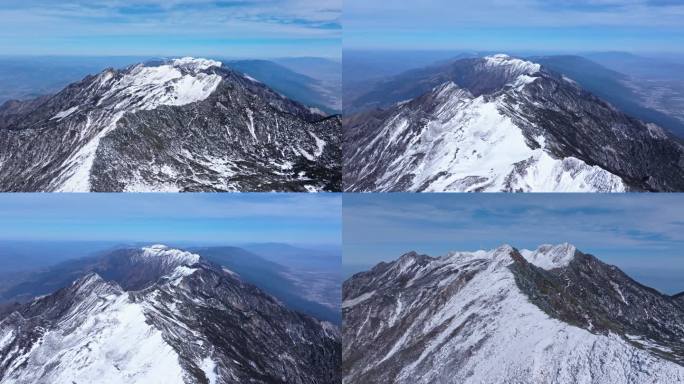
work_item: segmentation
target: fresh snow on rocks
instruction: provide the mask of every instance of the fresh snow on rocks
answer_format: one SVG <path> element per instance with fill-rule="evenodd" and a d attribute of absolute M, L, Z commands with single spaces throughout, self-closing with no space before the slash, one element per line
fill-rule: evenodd
<path fill-rule="evenodd" d="M 105 281 L 98 273 L 89 273 L 65 288 L 17 307 L 13 313 L 0 315 L 0 384 L 42 383 L 46 384 L 97 383 L 113 384 L 158 383 L 195 383 L 224 384 L 240 382 L 271 383 L 279 382 L 332 384 L 340 381 L 338 372 L 341 350 L 339 330 L 334 326 L 288 309 L 271 296 L 241 280 L 239 276 L 210 263 L 191 253 L 161 245 L 153 245 L 139 249 L 114 250 L 97 268 L 114 281 Z M 154 265 L 160 266 L 157 274 L 148 273 Z"/>
<path fill-rule="evenodd" d="M 184 383 L 184 373 L 179 363 L 178 354 L 164 340 L 161 332 L 148 323 L 141 305 L 132 301 L 119 287 L 103 281 L 99 276 L 92 274 L 76 282 L 78 302 L 71 306 L 50 329 L 46 330 L 27 352 L 19 356 L 13 355 L 17 349 L 11 350 L 5 358 L 15 362 L 0 376 L 0 383 L 101 383 L 108 384 L 131 383 Z M 6 319 L 0 321 L 0 333 L 7 333 Z"/>
<path fill-rule="evenodd" d="M 573 260 L 576 250 L 571 244 L 544 245 L 533 251 L 516 251 L 513 247 L 506 245 L 490 251 L 454 252 L 439 259 L 410 253 L 391 263 L 381 263 L 368 272 L 358 274 L 345 282 L 343 291 L 344 339 L 343 364 L 346 384 L 374 382 L 413 383 L 536 383 L 581 384 L 674 383 L 684 381 L 684 366 L 634 345 L 629 338 L 612 332 L 596 333 L 551 317 L 532 302 L 517 284 L 514 265 L 525 265 L 524 261 L 515 259 L 521 255 L 530 263 L 545 269 L 564 268 Z"/>
<path fill-rule="evenodd" d="M 538 64 L 504 55 L 495 55 L 479 59 L 461 60 L 437 69 L 435 73 L 421 72 L 414 86 L 401 77 L 406 88 L 422 89 L 427 84 L 434 84 L 433 88 L 412 99 L 394 104 L 383 110 L 376 109 L 345 117 L 345 160 L 344 189 L 350 191 L 473 192 L 623 192 L 629 190 L 684 190 L 684 168 L 680 165 L 684 154 L 684 146 L 668 137 L 660 128 L 631 118 L 558 75 L 548 72 Z M 370 106 L 387 102 L 382 87 L 363 100 Z"/>
<path fill-rule="evenodd" d="M 83 136 L 91 136 L 89 132 L 98 131 L 82 148 L 64 163 L 65 172 L 55 181 L 55 190 L 66 192 L 88 192 L 90 188 L 89 176 L 100 140 L 116 127 L 118 121 L 124 113 L 155 109 L 161 105 L 183 105 L 206 99 L 216 88 L 221 81 L 220 75 L 197 72 L 213 66 L 221 66 L 220 62 L 186 57 L 174 60 L 169 64 L 152 67 L 141 65 L 135 67 L 119 79 L 114 79 L 107 71 L 100 76 L 99 86 L 109 88 L 99 100 L 98 105 L 111 101 L 115 108 L 109 109 L 96 121 L 84 128 Z M 75 111 L 71 110 L 59 113 L 55 118 L 64 118 Z M 183 73 L 182 69 L 190 72 Z"/>
<path fill-rule="evenodd" d="M 255 82 L 217 61 L 204 59 L 183 58 L 135 65 L 122 70 L 109 69 L 68 86 L 57 94 L 27 101 L 8 103 L 0 106 L 0 191 L 140 192 L 249 191 L 341 191 L 341 120 L 339 116 L 325 116 L 311 112 L 309 107 L 282 96 L 264 84 Z M 294 165 L 287 170 L 273 165 L 287 163 Z"/>

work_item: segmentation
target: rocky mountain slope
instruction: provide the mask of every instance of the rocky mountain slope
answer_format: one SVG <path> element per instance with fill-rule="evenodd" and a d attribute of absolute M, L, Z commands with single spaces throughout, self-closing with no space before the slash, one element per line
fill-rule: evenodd
<path fill-rule="evenodd" d="M 431 74 L 420 73 L 410 82 L 404 82 L 381 94 L 383 88 L 369 93 L 358 101 L 382 107 L 388 99 L 396 102 L 385 109 L 368 111 L 345 118 L 343 151 L 345 158 L 343 181 L 346 191 L 476 191 L 603 192 L 638 191 L 684 191 L 684 145 L 662 128 L 632 118 L 584 90 L 574 81 L 537 64 L 503 55 L 496 55 L 482 58 L 458 60 Z"/>
<path fill-rule="evenodd" d="M 341 351 L 339 332 L 336 327 L 290 310 L 255 287 L 242 281 L 234 272 L 216 266 L 189 252 L 157 245 L 141 249 L 122 251 L 118 261 L 102 274 L 91 273 L 55 293 L 34 300 L 0 317 L 0 383 L 60 383 L 64 382 L 133 383 L 226 383 L 243 382 L 266 383 L 339 383 L 338 368 Z"/>
<path fill-rule="evenodd" d="M 220 62 L 202 59 L 184 58 L 169 61 L 136 65 L 123 70 L 108 70 L 69 86 L 55 95 L 24 102 L 9 102 L 0 107 L 0 191 L 312 191 L 339 190 L 341 177 L 340 120 L 338 116 L 324 116 L 271 90 L 260 82 L 222 66 Z"/>
<path fill-rule="evenodd" d="M 568 244 L 544 245 L 535 250 L 519 250 L 506 245 L 490 251 L 456 252 L 440 258 L 408 253 L 392 263 L 380 263 L 370 271 L 357 274 L 345 282 L 343 288 L 343 365 L 344 383 L 585 383 L 672 383 L 684 381 L 684 310 L 677 298 L 661 294 L 632 280 L 617 268 L 606 264 Z"/>
<path fill-rule="evenodd" d="M 307 269 L 297 265 L 295 256 L 290 259 L 294 262 L 288 262 L 287 257 L 281 259 L 279 263 L 269 261 L 260 255 L 238 247 L 201 247 L 185 249 L 200 256 L 205 260 L 229 269 L 239 275 L 240 279 L 255 286 L 274 297 L 290 309 L 336 324 L 341 324 L 340 296 L 342 280 L 338 278 L 320 285 L 320 274 L 312 273 Z M 140 261 L 130 262 L 130 247 L 117 246 L 107 250 L 77 257 L 53 265 L 36 267 L 31 270 L 0 274 L 0 313 L 3 306 L 18 303 L 25 303 L 36 297 L 52 293 L 69 285 L 74 281 L 90 273 L 96 273 L 107 280 L 128 272 L 135 266 L 142 282 L 147 281 L 150 272 L 154 276 L 158 273 L 154 270 L 147 272 L 139 267 Z M 313 259 L 319 258 L 315 251 L 303 250 L 307 256 Z M 35 253 L 50 254 L 48 250 L 42 249 L 37 245 Z M 8 250 L 0 245 L 0 254 Z M 138 288 L 134 286 L 124 286 L 125 289 Z M 10 258 L 15 257 L 10 250 Z M 315 261 L 308 264 L 315 266 Z M 25 257 L 20 254 L 16 257 Z"/>

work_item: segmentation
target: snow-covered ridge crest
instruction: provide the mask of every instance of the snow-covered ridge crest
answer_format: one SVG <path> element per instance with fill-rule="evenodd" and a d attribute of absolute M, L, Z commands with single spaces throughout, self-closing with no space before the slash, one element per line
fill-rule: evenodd
<path fill-rule="evenodd" d="M 200 259 L 200 255 L 185 251 L 171 248 L 165 245 L 159 244 L 141 248 L 142 252 L 138 256 L 140 260 L 159 260 L 166 264 L 181 266 L 189 266 L 197 263 Z"/>
<path fill-rule="evenodd" d="M 90 174 L 97 149 L 102 138 L 115 129 L 119 120 L 127 113 L 155 109 L 162 105 L 177 106 L 185 105 L 204 100 L 214 92 L 223 79 L 219 74 L 202 72 L 210 67 L 221 66 L 221 62 L 205 59 L 197 59 L 186 57 L 157 66 L 148 66 L 141 64 L 129 68 L 119 76 L 115 76 L 109 69 L 98 76 L 98 82 L 91 84 L 96 103 L 96 107 L 102 111 L 82 111 L 87 117 L 87 122 L 80 136 L 86 140 L 80 149 L 65 160 L 62 167 L 64 170 L 56 181 L 54 190 L 68 192 L 88 192 L 90 188 Z M 60 119 L 71 115 L 75 110 L 66 110 L 56 114 L 52 119 Z"/>
<path fill-rule="evenodd" d="M 540 145 L 536 148 L 531 148 L 521 129 L 511 117 L 503 112 L 508 106 L 502 97 L 490 100 L 484 96 L 473 98 L 471 93 L 460 88 L 452 82 L 448 82 L 432 90 L 438 102 L 431 120 L 407 134 L 413 114 L 399 110 L 365 147 L 358 148 L 349 159 L 350 163 L 363 156 L 365 165 L 359 171 L 359 180 L 376 173 L 375 191 L 388 191 L 394 188 L 398 180 L 409 174 L 414 175 L 401 185 L 404 190 L 431 192 L 456 191 L 462 192 L 485 191 L 594 192 L 623 192 L 626 188 L 619 177 L 595 165 L 590 165 L 574 157 L 559 159 L 549 153 L 543 137 L 536 138 Z M 515 79 L 513 85 L 522 85 L 534 77 L 522 74 Z M 399 149 L 404 151 L 398 154 L 394 152 Z"/>
<path fill-rule="evenodd" d="M 162 331 L 150 324 L 145 314 L 145 306 L 135 302 L 113 283 L 106 282 L 94 272 L 74 282 L 76 303 L 66 307 L 67 311 L 49 327 L 39 329 L 45 333 L 28 348 L 23 349 L 15 347 L 2 357 L 13 364 L 5 366 L 0 383 L 126 383 L 151 382 L 182 383 L 184 372 L 179 362 L 180 356 L 162 336 Z M 22 329 L 0 322 L 0 347 L 11 342 L 22 342 L 21 335 Z"/>
<path fill-rule="evenodd" d="M 214 60 L 202 58 L 186 57 L 174 59 L 170 63 L 175 67 L 182 67 L 193 70 L 198 71 L 204 70 L 208 69 L 212 67 L 221 67 L 223 62 Z"/>
<path fill-rule="evenodd" d="M 542 275 L 522 262 L 511 245 L 503 245 L 493 250 L 470 252 L 455 252 L 441 258 L 427 259 L 419 266 L 411 266 L 411 270 L 398 279 L 386 272 L 396 268 L 377 268 L 346 281 L 343 293 L 345 326 L 343 330 L 346 342 L 343 353 L 345 382 L 349 384 L 372 382 L 391 382 L 405 384 L 425 384 L 445 381 L 463 383 L 628 383 L 657 383 L 684 382 L 684 366 L 658 356 L 647 349 L 634 346 L 635 337 L 624 337 L 616 332 L 596 333 L 551 315 L 531 300 L 530 292 L 523 290 L 517 280 L 530 272 L 535 275 L 528 282 Z M 566 263 L 575 250 L 574 246 L 565 243 L 557 245 L 542 245 L 534 251 L 523 251 L 519 253 L 536 253 L 535 258 L 526 259 L 531 263 L 553 262 L 553 267 Z M 520 268 L 509 268 L 513 263 Z M 560 275 L 554 271 L 547 275 Z"/>
<path fill-rule="evenodd" d="M 545 269 L 559 268 L 567 266 L 573 259 L 577 251 L 574 245 L 567 243 L 564 243 L 556 245 L 545 244 L 540 246 L 535 250 L 528 250 L 526 249 L 520 250 L 521 255 L 530 263 L 538 267 Z"/>
<path fill-rule="evenodd" d="M 519 252 L 527 262 L 540 268 L 547 269 L 561 268 L 567 266 L 574 258 L 577 251 L 575 246 L 566 242 L 556 245 L 546 244 L 540 245 L 536 250 L 521 249 Z M 488 258 L 507 265 L 513 262 L 511 255 L 516 249 L 512 246 L 508 244 L 504 244 L 492 250 L 480 250 L 473 252 L 450 252 L 443 258 L 446 260 L 452 260 L 460 262 L 477 259 Z"/>
<path fill-rule="evenodd" d="M 505 66 L 510 68 L 509 71 L 521 74 L 533 74 L 539 72 L 541 69 L 541 65 L 533 62 L 512 57 L 503 53 L 484 57 L 485 62 L 487 66 Z"/>

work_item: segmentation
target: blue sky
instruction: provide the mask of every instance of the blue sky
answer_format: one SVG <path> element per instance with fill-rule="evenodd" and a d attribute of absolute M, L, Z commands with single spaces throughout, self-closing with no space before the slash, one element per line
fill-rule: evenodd
<path fill-rule="evenodd" d="M 190 242 L 203 245 L 224 244 L 238 244 L 254 242 L 282 242 L 301 245 L 339 245 L 341 240 L 341 196 L 337 194 L 252 194 L 4 194 L 0 200 L 0 240 L 55 240 L 144 242 L 164 242 L 169 243 Z"/>
<path fill-rule="evenodd" d="M 85 55 L 204 56 L 265 58 L 298 56 L 339 57 L 341 53 L 341 0 L 136 0 L 3 0 L 0 4 L 0 53 L 7 55 Z"/>
<path fill-rule="evenodd" d="M 428 0 L 417 2 L 389 2 L 381 0 L 346 0 L 344 4 L 344 49 L 373 49 L 406 50 L 427 49 L 546 52 L 625 51 L 636 53 L 681 53 L 684 49 L 684 1 L 678 0 Z"/>
<path fill-rule="evenodd" d="M 345 194 L 343 209 L 344 226 L 343 231 L 344 265 L 373 265 L 380 261 L 394 260 L 404 253 L 413 250 L 433 256 L 441 256 L 450 251 L 464 251 L 494 248 L 505 243 L 520 248 L 534 249 L 540 244 L 570 242 L 584 252 L 593 254 L 605 262 L 618 266 L 640 282 L 669 293 L 684 292 L 684 196 L 677 194 L 634 194 L 618 195 L 584 194 Z"/>

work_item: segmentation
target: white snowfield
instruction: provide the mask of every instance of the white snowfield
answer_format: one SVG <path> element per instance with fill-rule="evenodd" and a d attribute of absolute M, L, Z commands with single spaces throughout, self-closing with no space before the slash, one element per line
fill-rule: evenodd
<path fill-rule="evenodd" d="M 403 366 L 396 382 L 409 384 L 446 383 L 584 384 L 664 384 L 684 382 L 684 367 L 672 362 L 658 358 L 629 344 L 617 335 L 598 335 L 549 317 L 530 301 L 518 288 L 508 266 L 512 263 L 510 246 L 505 245 L 492 251 L 458 252 L 431 261 L 425 266 L 396 267 L 386 273 L 391 276 L 403 269 L 413 277 L 409 286 L 425 275 L 442 279 L 438 282 L 430 281 L 425 289 L 431 291 L 443 289 L 454 290 L 439 307 L 421 307 L 422 294 L 413 302 L 405 300 L 405 295 L 398 296 L 394 308 L 395 313 L 372 330 L 365 329 L 365 334 L 377 335 L 411 313 L 410 325 L 399 322 L 404 328 L 388 353 L 362 369 L 366 371 L 403 351 L 411 356 L 417 347 L 417 356 Z M 573 258 L 575 248 L 567 243 L 555 246 L 545 245 L 536 250 L 524 250 L 520 252 L 529 262 L 546 269 L 564 266 Z M 349 305 L 363 305 L 368 298 L 349 298 Z M 472 280 L 457 282 L 458 278 L 473 272 Z M 464 285 L 455 290 L 451 283 Z M 351 382 L 354 376 L 345 378 L 345 382 Z"/>
<path fill-rule="evenodd" d="M 485 63 L 484 65 L 488 67 L 505 68 L 509 77 L 515 77 L 523 75 L 531 75 L 541 71 L 541 65 L 536 63 L 511 57 L 511 56 L 504 54 L 496 54 L 494 55 L 485 57 Z"/>
<path fill-rule="evenodd" d="M 142 252 L 138 257 L 143 261 L 147 261 L 160 262 L 164 265 L 169 266 L 189 266 L 200 261 L 200 255 L 181 250 L 174 249 L 162 244 L 156 244 L 142 248 Z"/>
<path fill-rule="evenodd" d="M 203 100 L 213 93 L 222 80 L 220 75 L 201 72 L 213 67 L 220 67 L 222 62 L 187 57 L 173 60 L 166 64 L 150 67 L 140 64 L 120 78 L 108 71 L 99 75 L 99 81 L 93 84 L 94 89 L 87 89 L 96 95 L 100 94 L 99 90 L 107 90 L 97 102 L 98 106 L 112 104 L 112 106 L 94 111 L 83 111 L 86 115 L 86 125 L 79 129 L 83 144 L 81 148 L 64 162 L 61 173 L 52 184 L 50 189 L 67 192 L 90 192 L 90 173 L 100 141 L 103 137 L 116 128 L 116 124 L 126 112 L 135 112 L 141 110 L 152 110 L 162 105 L 179 106 Z M 74 107 L 59 113 L 52 119 L 62 119 L 74 113 L 78 107 Z"/>
<path fill-rule="evenodd" d="M 90 383 L 115 384 L 183 384 L 188 376 L 180 365 L 178 353 L 162 338 L 162 332 L 148 322 L 145 315 L 155 312 L 156 299 L 159 292 L 155 289 L 145 295 L 144 299 L 135 301 L 116 284 L 103 281 L 99 275 L 92 273 L 73 284 L 80 284 L 78 289 L 79 303 L 71 308 L 54 330 L 49 331 L 33 344 L 31 349 L 14 360 L 0 384 L 31 384 L 35 383 L 52 384 Z M 165 265 L 177 265 L 168 276 L 168 282 L 177 290 L 182 278 L 194 272 L 188 265 L 197 263 L 199 255 L 159 245 L 142 248 L 141 261 L 163 258 Z M 211 383 L 217 383 L 216 365 L 209 356 L 204 356 L 197 363 Z M 0 323 L 0 348 L 11 344 L 17 334 L 5 318 Z M 14 348 L 5 356 L 0 356 L 0 363 L 20 352 Z"/>
<path fill-rule="evenodd" d="M 436 112 L 417 133 L 406 133 L 411 115 L 400 110 L 381 130 L 367 148 L 359 148 L 352 154 L 351 161 L 367 163 L 358 179 L 376 172 L 376 164 L 392 163 L 377 179 L 377 191 L 390 191 L 407 173 L 416 175 L 405 190 L 432 192 L 489 192 L 512 191 L 537 192 L 625 192 L 625 186 L 621 178 L 597 166 L 589 165 L 574 157 L 556 158 L 550 154 L 542 136 L 535 139 L 540 147 L 533 148 L 514 121 L 501 111 L 510 108 L 504 101 L 504 94 L 494 98 L 484 95 L 475 98 L 468 90 L 461 89 L 451 81 L 434 89 L 438 104 Z M 516 79 L 510 84 L 516 89 L 535 81 L 534 74 L 541 70 L 538 64 L 511 58 L 505 55 L 494 55 L 486 58 L 483 65 L 503 67 L 509 75 Z M 401 145 L 406 145 L 406 151 L 399 156 L 392 150 Z M 370 147 L 379 143 L 378 150 Z"/>
<path fill-rule="evenodd" d="M 93 284 L 86 284 L 80 289 L 85 297 L 80 303 L 71 309 L 57 329 L 49 331 L 38 340 L 30 351 L 15 362 L 1 383 L 14 384 L 44 383 L 50 384 L 93 383 L 113 384 L 138 383 L 164 384 L 183 383 L 184 372 L 180 366 L 177 353 L 163 340 L 161 332 L 146 323 L 142 305 L 133 302 L 116 286 L 110 285 L 108 290 L 90 290 Z M 96 275 L 90 275 L 91 280 L 102 280 Z M 0 334 L 4 333 L 3 325 L 0 321 Z M 22 364 L 26 364 L 31 369 L 26 369 Z"/>

